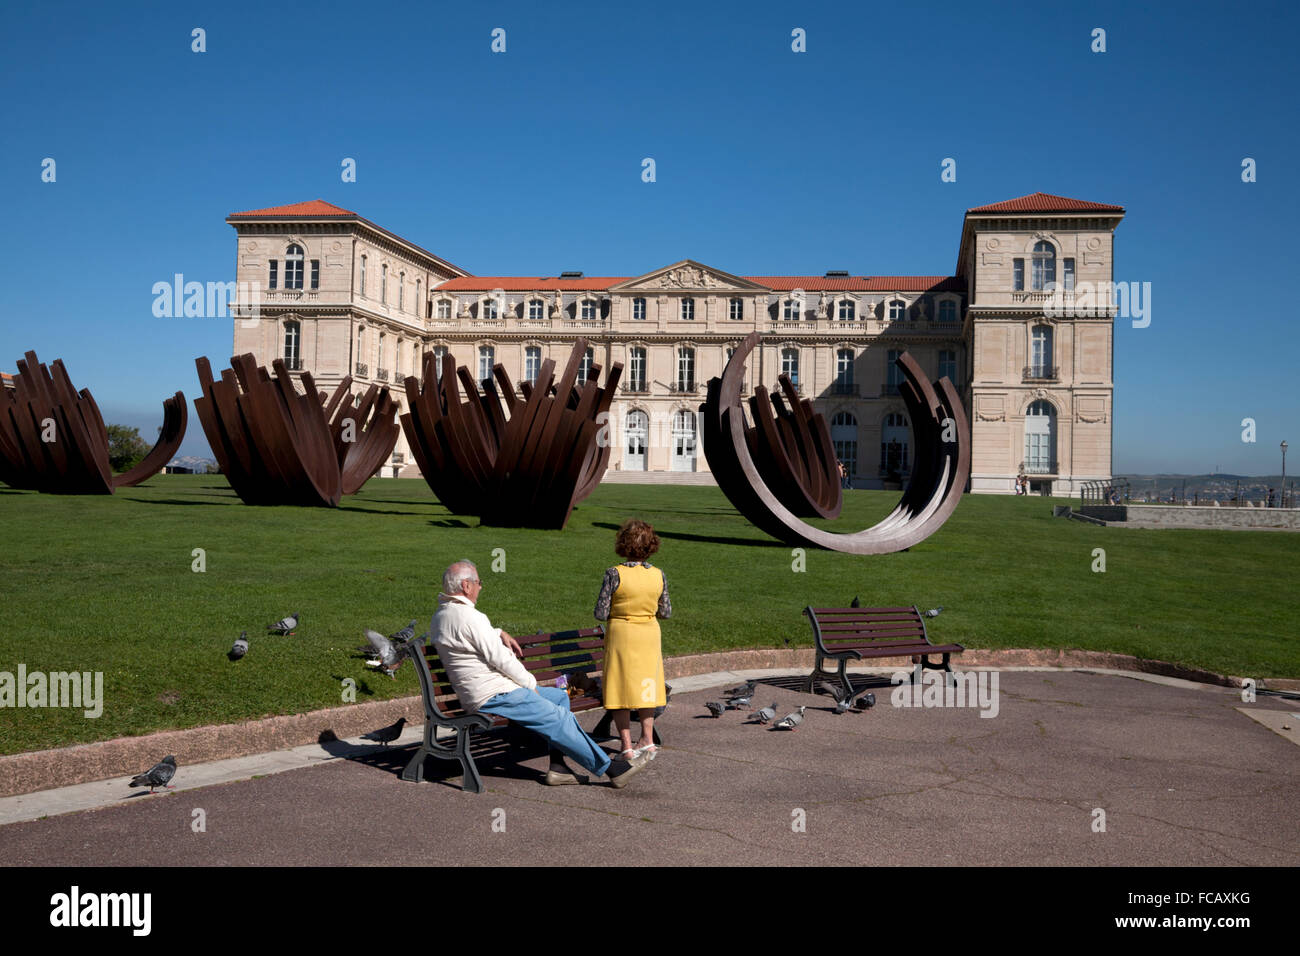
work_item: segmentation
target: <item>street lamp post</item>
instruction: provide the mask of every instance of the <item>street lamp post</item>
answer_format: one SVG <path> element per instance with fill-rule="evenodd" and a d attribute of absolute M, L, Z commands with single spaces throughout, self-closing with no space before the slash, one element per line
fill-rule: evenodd
<path fill-rule="evenodd" d="M 1284 439 L 1280 445 L 1282 457 L 1281 495 L 1285 496 L 1286 482 L 1285 460 L 1288 444 Z"/>

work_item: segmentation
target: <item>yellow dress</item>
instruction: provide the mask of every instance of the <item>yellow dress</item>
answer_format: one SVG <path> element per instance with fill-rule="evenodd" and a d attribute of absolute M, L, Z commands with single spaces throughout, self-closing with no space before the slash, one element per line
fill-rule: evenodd
<path fill-rule="evenodd" d="M 660 629 L 656 615 L 664 588 L 664 579 L 659 569 L 654 567 L 620 565 L 613 569 L 618 574 L 618 586 L 612 596 L 606 633 L 606 655 L 604 665 L 604 705 L 607 710 L 654 708 L 666 705 Z"/>

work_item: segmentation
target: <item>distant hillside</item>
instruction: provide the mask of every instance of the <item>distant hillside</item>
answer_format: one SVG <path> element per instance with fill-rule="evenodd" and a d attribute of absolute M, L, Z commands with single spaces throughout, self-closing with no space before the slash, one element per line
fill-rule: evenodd
<path fill-rule="evenodd" d="M 1114 476 L 1129 481 L 1131 498 L 1181 499 L 1230 501 L 1238 495 L 1244 500 L 1258 501 L 1266 499 L 1269 488 L 1279 491 L 1281 487 L 1281 476 L 1247 476 L 1231 474 L 1195 475 L 1170 474 L 1144 475 L 1127 474 Z M 1296 476 L 1288 474 L 1286 481 L 1288 489 L 1294 489 L 1298 483 Z"/>

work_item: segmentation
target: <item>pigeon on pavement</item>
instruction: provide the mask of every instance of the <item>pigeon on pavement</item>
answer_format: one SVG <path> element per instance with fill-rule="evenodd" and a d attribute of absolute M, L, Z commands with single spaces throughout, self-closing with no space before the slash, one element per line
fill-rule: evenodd
<path fill-rule="evenodd" d="M 724 703 L 716 701 L 707 701 L 705 706 L 713 717 L 716 718 L 720 717 L 726 708 Z"/>
<path fill-rule="evenodd" d="M 295 612 L 290 616 L 286 617 L 273 624 L 267 625 L 268 632 L 284 635 L 291 635 L 298 625 L 300 620 L 301 612 Z"/>
<path fill-rule="evenodd" d="M 160 762 L 144 773 L 137 775 L 131 780 L 129 787 L 149 786 L 151 795 L 156 787 L 164 787 L 168 789 L 173 789 L 169 782 L 173 777 L 177 768 L 175 757 L 169 754 Z"/>
<path fill-rule="evenodd" d="M 778 702 L 774 702 L 770 707 L 763 708 L 753 713 L 749 722 L 756 722 L 762 724 L 766 724 L 774 718 Z"/>
<path fill-rule="evenodd" d="M 801 705 L 796 712 L 792 712 L 784 717 L 774 725 L 775 729 L 791 730 L 792 732 L 803 720 L 803 715 L 806 707 Z"/>
<path fill-rule="evenodd" d="M 393 724 L 388 726 L 362 735 L 363 739 L 370 740 L 383 743 L 385 747 L 400 736 L 407 719 L 403 717 Z"/>
<path fill-rule="evenodd" d="M 723 691 L 723 696 L 727 698 L 732 698 L 744 696 L 752 696 L 757 687 L 757 680 L 748 680 L 746 684 L 731 688 Z"/>
<path fill-rule="evenodd" d="M 241 658 L 247 653 L 248 649 L 247 631 L 241 631 L 241 635 L 234 643 L 228 654 L 229 659 L 233 661 Z"/>
<path fill-rule="evenodd" d="M 849 710 L 851 705 L 850 698 L 847 697 L 837 700 L 833 711 L 837 715 L 841 715 Z"/>
<path fill-rule="evenodd" d="M 747 709 L 751 706 L 752 696 L 751 695 L 729 698 L 726 702 L 726 709 Z"/>
<path fill-rule="evenodd" d="M 864 710 L 869 709 L 875 705 L 876 701 L 875 694 L 869 692 L 860 696 L 854 701 L 854 705 L 860 710 Z"/>

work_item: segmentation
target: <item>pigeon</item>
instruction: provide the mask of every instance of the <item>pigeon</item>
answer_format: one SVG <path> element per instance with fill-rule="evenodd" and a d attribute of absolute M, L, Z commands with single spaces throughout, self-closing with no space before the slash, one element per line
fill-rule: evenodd
<path fill-rule="evenodd" d="M 175 757 L 169 754 L 160 762 L 146 772 L 135 776 L 130 782 L 129 787 L 149 786 L 151 795 L 156 787 L 164 787 L 168 789 L 173 789 L 169 782 L 173 777 L 177 768 Z"/>
<path fill-rule="evenodd" d="M 860 710 L 864 710 L 869 709 L 875 705 L 876 699 L 874 693 L 869 692 L 860 696 L 854 701 L 854 705 Z"/>
<path fill-rule="evenodd" d="M 857 608 L 861 607 L 860 601 L 858 596 L 855 596 L 849 606 L 852 608 Z"/>
<path fill-rule="evenodd" d="M 247 631 L 241 631 L 241 635 L 234 643 L 228 654 L 229 659 L 233 661 L 242 658 L 248 651 Z"/>
<path fill-rule="evenodd" d="M 726 703 L 726 709 L 739 709 L 743 708 L 747 709 L 751 706 L 752 696 L 742 696 L 728 699 Z"/>
<path fill-rule="evenodd" d="M 928 610 L 923 615 L 928 618 L 935 618 L 944 610 L 943 606 L 939 606 Z"/>
<path fill-rule="evenodd" d="M 794 731 L 803 720 L 803 715 L 806 707 L 801 705 L 796 712 L 792 712 L 784 717 L 774 725 L 775 729 L 789 730 Z"/>
<path fill-rule="evenodd" d="M 850 699 L 847 697 L 837 700 L 833 711 L 837 715 L 842 715 L 850 709 Z"/>
<path fill-rule="evenodd" d="M 757 680 L 749 680 L 743 685 L 728 689 L 723 692 L 724 697 L 729 698 L 734 698 L 744 696 L 752 696 L 757 687 Z"/>
<path fill-rule="evenodd" d="M 707 701 L 705 706 L 713 717 L 716 718 L 720 717 L 726 708 L 724 703 L 716 701 Z"/>
<path fill-rule="evenodd" d="M 769 707 L 763 708 L 753 713 L 749 722 L 756 722 L 762 724 L 766 724 L 774 718 L 776 709 L 779 703 L 775 702 Z"/>
<path fill-rule="evenodd" d="M 403 717 L 393 724 L 388 726 L 362 735 L 363 739 L 370 740 L 383 743 L 385 747 L 400 736 L 407 719 Z"/>
<path fill-rule="evenodd" d="M 368 646 L 362 649 L 372 651 L 375 655 L 375 659 L 365 661 L 368 666 L 381 667 L 395 680 L 395 672 L 400 663 L 398 652 L 390 640 L 374 630 L 366 629 L 365 634 L 368 641 Z"/>
<path fill-rule="evenodd" d="M 415 628 L 418 621 L 412 620 L 408 625 L 397 632 L 389 636 L 389 640 L 394 642 L 407 643 L 411 641 L 415 636 Z"/>
<path fill-rule="evenodd" d="M 819 682 L 817 686 L 817 692 L 824 693 L 837 699 L 841 696 L 841 688 L 828 682 Z"/>
<path fill-rule="evenodd" d="M 291 635 L 298 626 L 300 618 L 300 612 L 296 612 L 290 616 L 284 618 L 273 624 L 267 625 L 267 632 L 283 635 Z"/>

